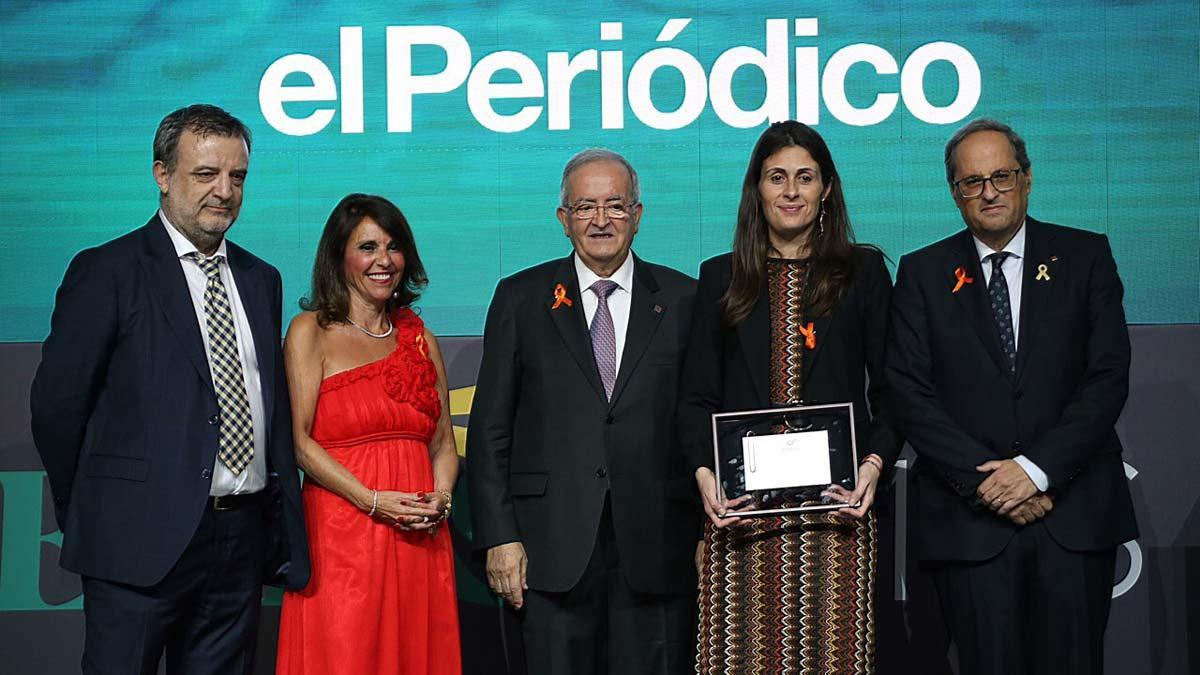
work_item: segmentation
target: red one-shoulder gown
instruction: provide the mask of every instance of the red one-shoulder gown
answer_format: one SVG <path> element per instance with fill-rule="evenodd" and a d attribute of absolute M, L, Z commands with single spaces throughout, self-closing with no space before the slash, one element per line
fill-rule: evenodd
<path fill-rule="evenodd" d="M 425 531 L 406 532 L 371 518 L 349 502 L 307 479 L 302 494 L 312 560 L 312 577 L 305 590 L 284 594 L 278 648 L 277 673 L 291 675 L 410 675 L 459 675 L 461 664 L 452 543 L 445 525 L 431 535 Z M 396 347 L 389 357 L 329 376 L 322 382 L 310 436 L 365 485 L 376 490 L 428 491 L 434 488 L 428 445 L 440 413 L 434 366 L 425 353 L 423 322 L 408 309 L 394 313 Z"/>

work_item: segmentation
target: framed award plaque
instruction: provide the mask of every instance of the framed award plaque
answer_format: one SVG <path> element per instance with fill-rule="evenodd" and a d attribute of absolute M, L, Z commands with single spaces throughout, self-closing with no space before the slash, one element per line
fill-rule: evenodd
<path fill-rule="evenodd" d="M 712 414 L 715 475 L 725 498 L 729 501 L 749 494 L 749 509 L 738 509 L 738 516 L 766 515 L 797 512 L 831 510 L 846 507 L 845 503 L 825 494 L 832 485 L 839 485 L 851 492 L 856 488 L 858 468 L 853 403 L 806 405 Z"/>

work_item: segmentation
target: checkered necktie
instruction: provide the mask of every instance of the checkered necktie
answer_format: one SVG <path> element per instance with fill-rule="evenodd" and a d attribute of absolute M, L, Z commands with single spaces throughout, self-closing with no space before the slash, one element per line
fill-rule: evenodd
<path fill-rule="evenodd" d="M 204 303 L 209 342 L 212 376 L 220 410 L 219 445 L 218 459 L 236 476 L 250 463 L 254 451 L 251 413 L 242 372 L 232 311 L 228 296 L 220 275 L 220 266 L 223 256 L 204 257 L 198 252 L 190 254 L 207 276 Z"/>
<path fill-rule="evenodd" d="M 1002 251 L 990 254 L 987 258 L 991 261 L 992 269 L 988 287 L 993 313 L 1001 343 L 1008 362 L 1010 372 L 1015 372 L 1016 356 L 1015 335 L 1013 330 L 1012 311 L 1008 287 L 1002 268 L 1003 263 L 1012 253 Z"/>
<path fill-rule="evenodd" d="M 598 305 L 589 330 L 595 359 L 605 391 L 607 400 L 611 399 L 616 377 L 616 352 L 614 323 L 608 304 L 608 297 L 619 287 L 615 281 L 601 279 L 591 284 L 590 289 L 598 297 Z"/>

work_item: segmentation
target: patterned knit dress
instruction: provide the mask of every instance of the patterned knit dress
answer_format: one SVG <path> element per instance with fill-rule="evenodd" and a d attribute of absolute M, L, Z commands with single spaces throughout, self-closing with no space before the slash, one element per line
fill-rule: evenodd
<path fill-rule="evenodd" d="M 701 578 L 698 672 L 703 675 L 856 675 L 874 673 L 874 613 L 872 603 L 876 570 L 876 529 L 873 511 L 865 519 L 852 523 L 835 518 L 830 512 L 749 518 L 747 523 L 718 530 L 709 524 L 705 536 L 706 549 Z M 802 401 L 801 382 L 805 337 L 801 334 L 807 269 L 805 261 L 769 259 L 767 266 L 770 325 L 770 395 L 775 404 L 797 404 Z"/>

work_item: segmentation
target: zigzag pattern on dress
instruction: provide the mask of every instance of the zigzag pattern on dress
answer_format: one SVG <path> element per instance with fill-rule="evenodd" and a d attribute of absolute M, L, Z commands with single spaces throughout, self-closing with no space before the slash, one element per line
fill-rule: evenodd
<path fill-rule="evenodd" d="M 801 402 L 803 367 L 803 349 L 797 348 L 804 344 L 805 338 L 800 332 L 803 321 L 803 298 L 807 277 L 807 265 L 791 264 L 783 267 L 784 281 L 780 284 L 772 284 L 772 290 L 778 289 L 777 293 L 780 297 L 778 304 L 783 321 L 772 321 L 772 328 L 780 331 L 779 339 L 785 344 L 797 347 L 787 349 L 783 357 L 785 374 L 779 383 L 780 392 L 772 391 L 772 400 L 783 402 Z"/>

